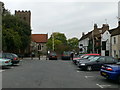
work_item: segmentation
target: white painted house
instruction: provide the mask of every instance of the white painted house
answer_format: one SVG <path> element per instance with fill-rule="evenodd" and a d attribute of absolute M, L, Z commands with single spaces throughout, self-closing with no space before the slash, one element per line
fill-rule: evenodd
<path fill-rule="evenodd" d="M 104 56 L 111 56 L 111 34 L 112 30 L 107 30 L 102 34 L 101 39 L 101 45 L 102 43 L 101 51 L 101 55 Z"/>
<path fill-rule="evenodd" d="M 112 41 L 112 56 L 116 58 L 120 58 L 120 23 L 119 21 L 119 26 L 114 30 L 116 31 L 113 31 L 111 35 Z"/>
<path fill-rule="evenodd" d="M 89 42 L 90 38 L 89 38 L 91 34 L 91 32 L 88 32 L 86 35 L 82 34 L 82 36 L 79 41 L 79 45 L 80 53 L 87 53 Z"/>
<path fill-rule="evenodd" d="M 81 53 L 86 53 L 87 51 L 88 44 L 89 40 L 89 38 L 86 38 L 80 41 L 79 42 L 79 48 L 82 49 Z"/>

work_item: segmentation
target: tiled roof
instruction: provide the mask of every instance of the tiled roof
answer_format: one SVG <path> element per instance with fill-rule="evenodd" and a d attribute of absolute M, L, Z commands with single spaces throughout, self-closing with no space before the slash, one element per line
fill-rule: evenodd
<path fill-rule="evenodd" d="M 112 32 L 116 30 L 116 28 L 109 30 L 110 34 L 112 34 Z"/>
<path fill-rule="evenodd" d="M 114 29 L 113 30 L 111 33 L 112 36 L 120 35 L 120 26 Z"/>
<path fill-rule="evenodd" d="M 93 31 L 89 32 L 85 35 L 81 37 L 79 41 L 86 39 L 86 38 L 91 37 L 89 36 L 93 33 L 91 32 Z"/>
<path fill-rule="evenodd" d="M 40 43 L 46 43 L 48 39 L 48 34 L 32 34 L 32 36 L 31 37 L 33 42 Z"/>

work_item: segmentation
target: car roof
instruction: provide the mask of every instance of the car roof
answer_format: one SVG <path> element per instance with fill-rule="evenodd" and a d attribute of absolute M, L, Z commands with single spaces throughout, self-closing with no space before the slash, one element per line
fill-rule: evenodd
<path fill-rule="evenodd" d="M 84 54 L 87 55 L 99 55 L 101 54 L 97 54 L 93 53 L 95 54 L 91 53 L 93 54 Z"/>

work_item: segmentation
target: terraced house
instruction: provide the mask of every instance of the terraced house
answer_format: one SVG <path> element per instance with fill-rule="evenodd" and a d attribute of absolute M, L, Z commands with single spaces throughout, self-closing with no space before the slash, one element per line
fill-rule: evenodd
<path fill-rule="evenodd" d="M 111 33 L 112 47 L 112 56 L 118 58 L 120 58 L 120 20 L 117 28 L 115 28 L 115 30 Z"/>
<path fill-rule="evenodd" d="M 94 24 L 94 29 L 86 34 L 83 34 L 79 41 L 80 54 L 81 53 L 97 53 L 101 54 L 101 34 L 102 34 L 107 30 L 109 30 L 109 25 L 107 24 L 103 24 L 101 28 L 98 28 L 97 24 Z"/>

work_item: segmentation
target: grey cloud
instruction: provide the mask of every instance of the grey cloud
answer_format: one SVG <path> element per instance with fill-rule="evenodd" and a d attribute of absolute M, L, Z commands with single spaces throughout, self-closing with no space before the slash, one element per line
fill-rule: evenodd
<path fill-rule="evenodd" d="M 108 25 L 109 23 L 111 28 L 116 26 L 117 24 L 117 20 L 116 16 L 118 15 L 117 12 L 118 12 L 117 7 L 118 9 L 117 4 L 116 2 L 112 3 L 108 2 L 107 3 L 103 2 L 102 3 L 100 2 L 94 3 L 96 2 L 85 2 L 87 3 L 79 2 L 59 2 L 61 3 L 55 2 L 40 2 L 39 0 L 37 1 L 32 2 L 33 0 L 29 1 L 31 2 L 27 1 L 20 3 L 13 3 L 15 2 L 7 3 L 8 10 L 9 8 L 13 13 L 15 9 L 26 10 L 31 10 L 32 16 L 32 29 L 33 29 L 32 33 L 46 33 L 51 34 L 52 30 L 54 31 L 63 32 L 67 34 L 65 35 L 69 38 L 70 38 L 74 36 L 80 38 L 81 34 L 81 32 L 87 32 L 93 29 L 93 23 L 98 23 L 99 27 L 100 26 L 104 23 L 105 23 L 105 19 L 108 19 Z"/>

